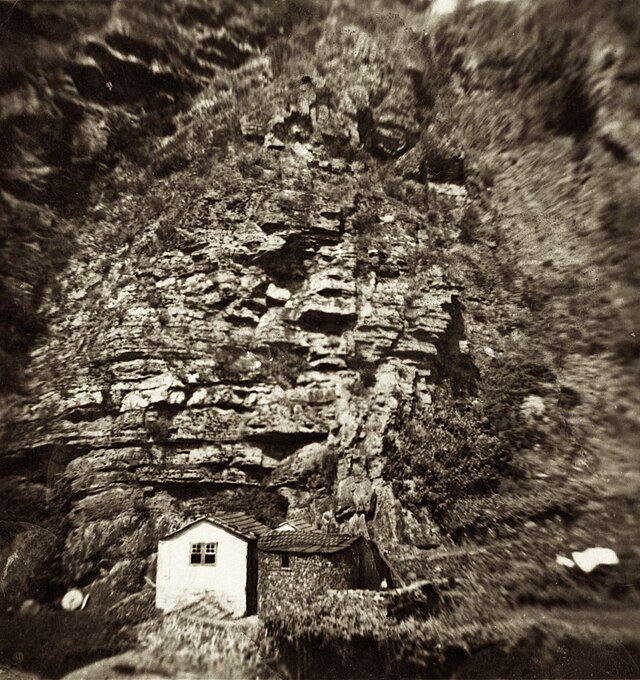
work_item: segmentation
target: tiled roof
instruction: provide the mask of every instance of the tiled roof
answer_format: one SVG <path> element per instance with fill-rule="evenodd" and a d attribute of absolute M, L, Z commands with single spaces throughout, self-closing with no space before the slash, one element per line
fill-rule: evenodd
<path fill-rule="evenodd" d="M 261 536 L 258 542 L 258 548 L 263 551 L 268 552 L 313 553 L 329 554 L 339 552 L 347 548 L 357 541 L 360 537 L 343 534 L 331 534 L 318 531 L 271 531 Z"/>
<path fill-rule="evenodd" d="M 219 520 L 227 524 L 235 529 L 239 532 L 245 534 L 252 533 L 259 536 L 270 531 L 272 529 L 254 518 L 242 512 L 238 511 L 236 512 L 220 512 L 211 517 L 212 521 Z"/>
<path fill-rule="evenodd" d="M 174 536 L 203 521 L 212 523 L 223 528 L 233 533 L 249 539 L 254 538 L 271 531 L 271 528 L 261 523 L 254 518 L 242 512 L 220 512 L 215 515 L 208 517 L 202 517 L 190 522 L 176 531 L 175 531 L 162 538 L 167 538 Z"/>

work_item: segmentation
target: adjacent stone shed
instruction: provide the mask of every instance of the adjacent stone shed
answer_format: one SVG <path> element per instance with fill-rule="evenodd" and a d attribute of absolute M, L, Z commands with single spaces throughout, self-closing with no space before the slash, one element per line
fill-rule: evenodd
<path fill-rule="evenodd" d="M 277 610 L 282 602 L 329 589 L 378 589 L 383 579 L 389 576 L 375 546 L 364 538 L 338 534 L 329 534 L 317 531 L 273 531 L 261 536 L 258 543 L 258 613 L 262 614 Z"/>

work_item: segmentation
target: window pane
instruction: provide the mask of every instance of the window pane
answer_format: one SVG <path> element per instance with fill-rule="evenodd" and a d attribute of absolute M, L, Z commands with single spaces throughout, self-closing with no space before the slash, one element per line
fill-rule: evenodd
<path fill-rule="evenodd" d="M 203 544 L 199 543 L 195 543 L 191 545 L 190 564 L 202 564 L 202 548 Z"/>
<path fill-rule="evenodd" d="M 204 564 L 215 565 L 216 563 L 217 543 L 206 543 L 205 547 Z"/>

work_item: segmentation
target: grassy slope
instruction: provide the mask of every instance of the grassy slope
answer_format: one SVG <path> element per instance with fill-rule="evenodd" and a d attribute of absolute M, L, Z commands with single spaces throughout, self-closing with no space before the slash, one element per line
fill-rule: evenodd
<path fill-rule="evenodd" d="M 630 529 L 622 507 L 633 500 L 640 483 L 636 454 L 640 428 L 638 382 L 638 241 L 640 234 L 637 199 L 629 188 L 639 184 L 637 128 L 640 109 L 637 75 L 630 74 L 640 55 L 640 20 L 632 4 L 539 2 L 519 12 L 514 8 L 488 5 L 468 15 L 455 15 L 443 29 L 458 39 L 453 61 L 477 65 L 473 75 L 452 68 L 454 84 L 440 99 L 442 117 L 452 136 L 458 137 L 469 155 L 490 170 L 493 184 L 487 223 L 515 276 L 507 288 L 512 297 L 526 304 L 526 315 L 518 315 L 519 329 L 510 333 L 480 320 L 487 313 L 470 300 L 468 320 L 471 338 L 504 350 L 525 334 L 535 354 L 548 357 L 572 406 L 565 402 L 562 414 L 578 442 L 581 466 L 597 490 L 591 503 L 603 503 L 599 509 L 617 517 L 621 537 Z M 573 123 L 558 124 L 558 110 L 575 103 L 577 82 L 584 102 L 567 116 Z M 496 12 L 516 39 L 505 44 L 496 38 Z M 607 130 L 618 122 L 626 127 L 614 140 L 625 149 L 614 151 Z M 477 357 L 485 375 L 492 370 L 492 361 Z M 588 107 L 595 109 L 586 123 L 583 119 Z M 467 79 L 466 90 L 456 86 Z"/>

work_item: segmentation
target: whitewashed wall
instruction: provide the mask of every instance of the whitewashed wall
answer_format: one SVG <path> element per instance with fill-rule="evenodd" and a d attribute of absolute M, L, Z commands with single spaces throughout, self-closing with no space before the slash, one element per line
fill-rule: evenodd
<path fill-rule="evenodd" d="M 213 593 L 223 607 L 239 617 L 246 613 L 247 597 L 246 593 L 247 577 L 248 542 L 208 522 L 203 522 L 194 525 L 183 532 L 160 541 L 158 547 L 156 590 L 156 606 L 161 609 L 167 611 L 196 600 L 205 592 Z M 190 545 L 197 542 L 217 543 L 217 560 L 215 566 L 190 564 Z"/>

